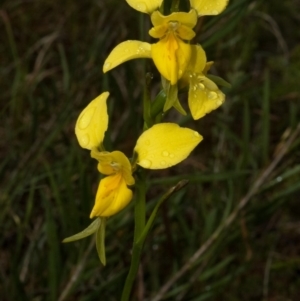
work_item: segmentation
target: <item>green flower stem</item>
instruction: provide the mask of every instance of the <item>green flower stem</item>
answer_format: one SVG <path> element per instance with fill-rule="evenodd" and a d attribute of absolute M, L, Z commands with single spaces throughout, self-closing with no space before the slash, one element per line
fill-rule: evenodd
<path fill-rule="evenodd" d="M 172 1 L 171 12 L 178 12 L 179 10 L 179 6 L 180 0 L 174 0 Z"/>
<path fill-rule="evenodd" d="M 146 194 L 146 185 L 144 176 L 143 175 L 137 180 L 136 187 L 137 192 L 137 197 L 135 203 L 135 213 L 134 211 L 135 219 L 134 240 L 134 242 L 136 242 L 142 233 L 145 226 L 145 222 L 146 202 L 146 198 L 145 200 Z"/>
<path fill-rule="evenodd" d="M 144 242 L 152 226 L 158 210 L 162 203 L 166 200 L 175 192 L 183 188 L 188 182 L 187 180 L 183 180 L 179 182 L 173 187 L 168 190 L 160 199 L 157 203 L 148 220 L 145 226 L 145 181 L 142 181 L 138 183 L 137 189 L 138 197 L 136 201 L 135 208 L 135 226 L 134 241 L 132 253 L 132 257 L 130 269 L 128 274 L 126 280 L 122 295 L 121 301 L 128 301 L 129 299 L 133 284 L 137 274 L 139 266 L 141 254 L 143 249 Z M 143 221 L 144 223 L 142 228 L 141 226 Z"/>
<path fill-rule="evenodd" d="M 145 203 L 146 189 L 145 177 L 141 174 L 136 183 L 136 190 L 137 197 L 135 203 L 135 214 L 134 212 L 135 220 L 134 239 L 133 246 L 131 263 L 129 271 L 127 276 L 122 294 L 121 301 L 128 301 L 129 299 L 133 284 L 137 274 L 142 250 L 143 244 L 136 244 L 139 238 L 143 232 L 145 225 L 146 201 Z"/>

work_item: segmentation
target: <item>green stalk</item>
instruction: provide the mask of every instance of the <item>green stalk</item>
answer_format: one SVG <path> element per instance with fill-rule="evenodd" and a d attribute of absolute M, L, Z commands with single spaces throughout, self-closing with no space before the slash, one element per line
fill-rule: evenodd
<path fill-rule="evenodd" d="M 178 12 L 179 10 L 179 8 L 180 0 L 173 0 L 172 3 L 171 9 L 171 13 L 174 12 Z"/>
<path fill-rule="evenodd" d="M 130 267 L 125 283 L 122 294 L 121 301 L 128 301 L 130 296 L 131 290 L 138 271 L 140 260 L 143 244 L 136 244 L 139 238 L 143 232 L 145 225 L 145 213 L 146 205 L 145 199 L 146 191 L 145 178 L 143 177 L 137 180 L 136 186 L 137 188 L 136 194 L 137 192 L 137 197 L 135 203 L 135 220 L 134 239 L 133 246 L 131 263 Z"/>
<path fill-rule="evenodd" d="M 145 240 L 152 226 L 157 213 L 159 208 L 163 202 L 167 200 L 173 193 L 181 189 L 188 184 L 188 180 L 182 180 L 175 185 L 166 192 L 160 199 L 157 203 L 150 216 L 145 226 L 145 181 L 140 181 L 138 188 L 138 198 L 135 205 L 135 231 L 133 248 L 132 253 L 132 259 L 130 269 L 128 274 L 126 280 L 122 295 L 121 301 L 128 301 L 131 293 L 133 283 L 136 277 L 138 270 L 141 254 Z M 143 216 L 143 227 L 141 227 L 141 222 Z M 143 206 L 138 203 L 143 203 Z"/>

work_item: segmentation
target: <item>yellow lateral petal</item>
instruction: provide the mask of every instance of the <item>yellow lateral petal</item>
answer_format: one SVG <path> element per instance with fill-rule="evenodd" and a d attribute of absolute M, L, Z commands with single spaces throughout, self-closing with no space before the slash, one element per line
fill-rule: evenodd
<path fill-rule="evenodd" d="M 126 0 L 129 5 L 136 10 L 141 12 L 150 14 L 155 10 L 159 8 L 163 0 Z"/>
<path fill-rule="evenodd" d="M 204 116 L 209 113 L 213 110 L 217 109 L 223 103 L 225 99 L 225 95 L 219 90 L 216 84 L 202 74 L 197 74 L 195 73 L 190 75 L 190 84 L 188 98 L 188 102 L 191 113 L 194 119 L 196 120 Z"/>
<path fill-rule="evenodd" d="M 187 68 L 187 70 L 194 72 L 203 72 L 203 71 L 206 66 L 206 54 L 202 47 L 198 44 L 199 45 L 191 45 L 191 56 L 189 64 Z"/>
<path fill-rule="evenodd" d="M 99 96 L 89 103 L 89 105 L 82 111 L 77 120 L 75 127 L 75 133 L 77 137 L 79 143 L 82 148 L 91 149 L 98 146 L 103 140 L 105 132 L 108 126 L 108 121 L 107 106 L 106 102 L 110 92 L 104 92 Z"/>
<path fill-rule="evenodd" d="M 221 13 L 226 7 L 228 3 L 229 0 L 190 0 L 191 7 L 195 9 L 198 13 L 198 16 L 211 15 L 217 15 Z"/>
<path fill-rule="evenodd" d="M 206 56 L 205 52 L 201 46 L 199 45 L 190 45 L 191 53 L 191 54 L 188 66 L 186 67 L 186 71 L 183 75 L 179 83 L 179 89 L 181 89 L 189 85 L 191 73 L 202 73 L 203 71 L 206 67 Z"/>
<path fill-rule="evenodd" d="M 160 123 L 162 124 L 157 124 L 144 132 L 138 139 L 135 149 L 135 151 L 138 155 L 138 159 L 137 164 L 148 169 L 164 169 L 179 163 L 184 160 L 203 138 L 199 133 L 187 128 L 182 128 L 173 123 Z"/>
<path fill-rule="evenodd" d="M 145 42 L 130 40 L 121 43 L 116 46 L 111 52 L 105 61 L 103 67 L 103 71 L 104 73 L 129 60 L 140 58 L 151 58 L 151 44 Z"/>
<path fill-rule="evenodd" d="M 132 199 L 132 192 L 126 185 L 125 181 L 120 174 L 109 176 L 105 178 L 100 181 L 95 200 L 95 204 L 89 217 L 92 218 L 96 216 L 105 217 L 111 216 L 122 210 Z"/>
<path fill-rule="evenodd" d="M 194 10 L 189 10 L 191 11 L 187 13 L 185 12 L 176 12 L 166 16 L 162 15 L 159 11 L 155 11 L 151 16 L 151 21 L 154 27 L 160 25 L 167 24 L 170 22 L 179 22 L 179 23 L 189 27 L 192 28 L 197 24 L 197 12 Z"/>

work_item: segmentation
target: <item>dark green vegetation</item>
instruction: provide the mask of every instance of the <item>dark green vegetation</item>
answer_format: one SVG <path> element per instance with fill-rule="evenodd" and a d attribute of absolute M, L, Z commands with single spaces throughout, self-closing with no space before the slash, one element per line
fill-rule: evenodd
<path fill-rule="evenodd" d="M 0 210 L 1 231 L 0 270 L 0 294 L 3 301 L 75 300 L 90 301 L 97 300 L 118 301 L 130 262 L 130 253 L 133 235 L 133 205 L 109 220 L 107 227 L 107 267 L 101 267 L 92 238 L 69 244 L 61 244 L 62 239 L 82 230 L 90 223 L 89 216 L 99 178 L 95 161 L 91 160 L 88 152 L 78 146 L 74 133 L 74 124 L 82 108 L 103 91 L 109 90 L 110 127 L 106 137 L 110 150 L 120 149 L 130 156 L 142 126 L 141 105 L 144 69 L 154 74 L 153 91 L 157 94 L 160 78 L 151 61 L 130 61 L 103 76 L 102 65 L 109 52 L 117 43 L 129 39 L 143 39 L 148 41 L 149 18 L 131 9 L 124 0 L 68 1 L 51 0 L 35 1 L 3 0 L 0 13 L 0 85 L 1 89 L 0 162 L 1 179 Z M 231 0 L 227 11 L 217 17 L 198 20 L 196 42 L 201 42 L 207 53 L 208 59 L 216 61 L 212 73 L 231 81 L 232 89 L 223 89 L 227 96 L 224 106 L 195 123 L 190 117 L 181 118 L 173 109 L 168 113 L 165 120 L 182 120 L 183 125 L 196 129 L 204 136 L 204 140 L 187 160 L 172 169 L 149 172 L 149 189 L 147 195 L 149 210 L 163 193 L 181 179 L 190 179 L 190 184 L 167 201 L 161 209 L 151 233 L 146 242 L 140 271 L 131 300 L 151 300 L 163 286 L 188 260 L 230 214 L 267 167 L 274 162 L 300 121 L 300 13 L 298 0 L 274 1 Z M 300 139 L 299 132 L 287 153 L 263 180 L 255 194 L 229 227 L 222 231 L 214 243 L 168 291 L 164 300 L 297 301 L 300 295 Z"/>

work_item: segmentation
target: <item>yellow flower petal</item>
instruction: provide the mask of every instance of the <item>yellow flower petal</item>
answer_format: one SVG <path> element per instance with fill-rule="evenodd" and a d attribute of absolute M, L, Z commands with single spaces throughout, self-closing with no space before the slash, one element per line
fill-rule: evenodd
<path fill-rule="evenodd" d="M 197 24 L 197 14 L 195 10 L 189 10 L 191 11 L 187 13 L 185 12 L 176 12 L 166 16 L 162 15 L 159 11 L 155 11 L 151 16 L 151 21 L 154 27 L 165 24 L 167 24 L 170 22 L 177 22 L 181 24 L 189 27 L 192 28 Z"/>
<path fill-rule="evenodd" d="M 190 45 L 191 51 L 191 55 L 190 60 L 185 72 L 182 77 L 179 84 L 179 88 L 181 89 L 189 85 L 190 79 L 190 74 L 194 72 L 199 73 L 205 72 L 203 71 L 206 67 L 206 54 L 202 47 L 199 45 Z"/>
<path fill-rule="evenodd" d="M 107 58 L 104 63 L 103 70 L 104 73 L 129 60 L 140 58 L 151 58 L 151 44 L 145 42 L 137 41 L 133 41 L 129 40 L 131 41 L 126 41 L 121 43 L 114 48 L 111 52 Z"/>
<path fill-rule="evenodd" d="M 179 163 L 184 160 L 203 138 L 199 133 L 187 128 L 182 128 L 173 123 L 160 123 L 162 124 L 157 124 L 144 132 L 139 138 L 134 151 L 138 154 L 138 159 L 137 164 L 148 169 L 164 169 Z"/>
<path fill-rule="evenodd" d="M 126 183 L 121 174 L 118 174 L 106 177 L 100 181 L 98 189 L 96 196 L 95 204 L 89 217 L 92 218 L 96 216 L 105 217 L 111 216 L 122 210 L 132 199 L 132 191 L 127 187 Z"/>
<path fill-rule="evenodd" d="M 160 6 L 163 0 L 126 0 L 127 2 L 130 6 L 138 11 L 145 13 L 151 14 L 154 10 L 157 10 Z"/>
<path fill-rule="evenodd" d="M 89 104 L 81 113 L 78 118 L 75 127 L 75 133 L 77 137 L 79 143 L 82 148 L 91 149 L 98 146 L 103 140 L 106 129 L 107 131 L 108 123 L 107 105 L 106 103 L 109 93 L 105 92 L 89 103 Z"/>
<path fill-rule="evenodd" d="M 184 43 L 181 39 L 177 38 L 173 33 L 168 33 L 168 35 L 155 44 L 152 45 L 152 57 L 155 64 L 160 73 L 167 79 L 171 82 L 172 85 L 176 84 L 178 79 L 181 77 L 187 66 L 190 59 L 191 52 L 191 48 L 189 44 Z"/>
<path fill-rule="evenodd" d="M 195 9 L 198 13 L 198 16 L 211 15 L 217 15 L 221 13 L 226 7 L 228 3 L 229 0 L 190 0 L 191 7 Z"/>
<path fill-rule="evenodd" d="M 105 175 L 110 175 L 118 173 L 120 173 L 124 179 L 127 185 L 132 185 L 136 182 L 135 181 L 132 175 L 132 168 L 129 160 L 125 155 L 125 154 L 119 151 L 107 152 L 100 152 L 96 149 L 92 149 L 91 153 L 91 157 L 96 159 L 99 162 L 98 167 L 99 172 Z"/>
<path fill-rule="evenodd" d="M 215 83 L 206 77 L 202 74 L 192 73 L 194 74 L 190 74 L 190 83 L 188 99 L 189 106 L 192 116 L 196 120 L 204 116 L 208 113 L 217 108 L 223 103 L 225 99 L 225 95 L 220 91 Z"/>

